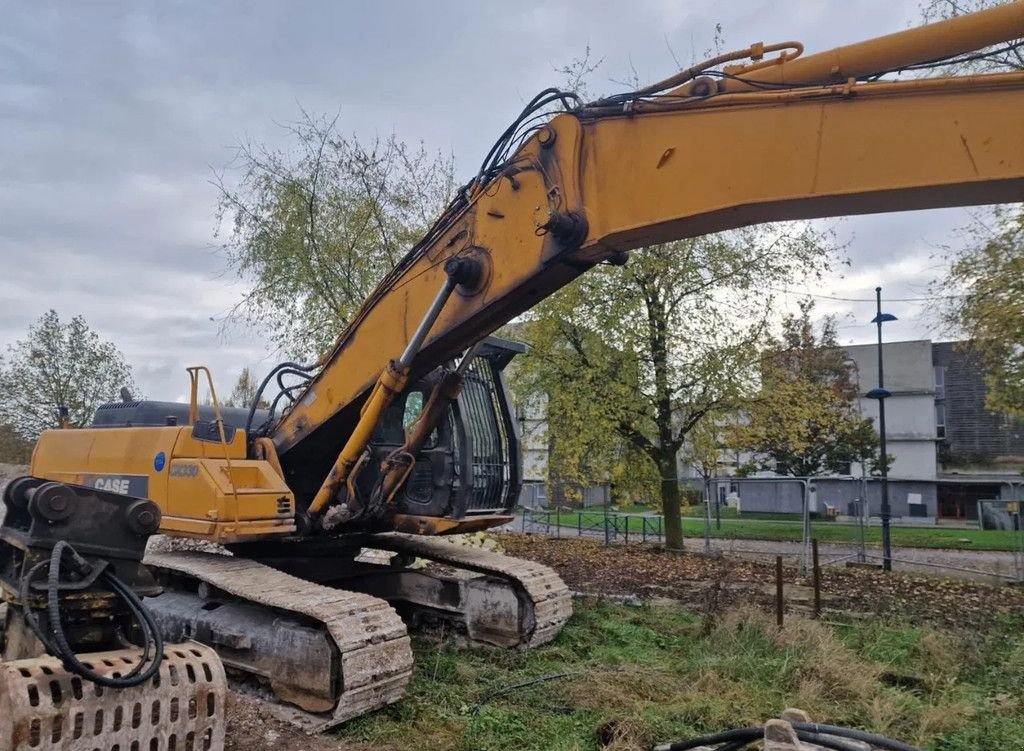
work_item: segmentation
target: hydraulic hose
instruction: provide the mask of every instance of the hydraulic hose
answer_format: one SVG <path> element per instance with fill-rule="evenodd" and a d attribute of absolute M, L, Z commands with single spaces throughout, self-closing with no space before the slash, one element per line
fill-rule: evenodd
<path fill-rule="evenodd" d="M 813 723 L 793 723 L 794 730 L 801 732 L 815 733 L 843 737 L 868 743 L 873 746 L 891 751 L 919 751 L 916 747 L 896 740 L 854 729 L 832 725 Z"/>
<path fill-rule="evenodd" d="M 22 578 L 20 591 L 25 621 L 49 652 L 61 660 L 66 669 L 99 685 L 114 688 L 127 688 L 147 682 L 157 671 L 164 655 L 163 639 L 159 628 L 139 597 L 116 576 L 109 567 L 104 567 L 99 576 L 115 595 L 124 600 L 142 632 L 143 653 L 138 663 L 124 676 L 109 676 L 98 673 L 80 660 L 68 642 L 61 619 L 59 594 L 60 574 L 65 556 L 84 565 L 88 565 L 67 542 L 59 541 L 54 546 L 49 560 L 38 563 Z M 29 593 L 31 582 L 43 568 L 47 568 L 47 609 L 49 633 L 44 630 L 29 605 Z"/>
<path fill-rule="evenodd" d="M 790 723 L 800 741 L 836 751 L 856 751 L 860 747 L 843 739 L 865 742 L 874 747 L 888 751 L 919 751 L 917 748 L 896 740 L 854 729 L 838 726 L 813 723 Z M 717 747 L 714 751 L 738 751 L 756 742 L 764 739 L 764 727 L 742 727 L 694 738 L 655 746 L 654 751 L 686 751 L 700 747 Z"/>
<path fill-rule="evenodd" d="M 277 364 L 265 377 L 257 389 L 250 405 L 245 427 L 247 435 L 252 431 L 252 425 L 259 402 L 267 386 L 277 373 L 282 370 L 293 371 L 298 371 L 298 373 L 307 375 L 318 367 L 319 363 L 314 363 L 309 365 L 305 365 L 290 361 Z"/>

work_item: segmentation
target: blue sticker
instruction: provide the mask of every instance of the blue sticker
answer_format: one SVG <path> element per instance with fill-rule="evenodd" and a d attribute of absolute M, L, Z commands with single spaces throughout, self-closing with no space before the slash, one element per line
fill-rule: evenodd
<path fill-rule="evenodd" d="M 166 463 L 166 457 L 165 452 L 161 452 L 157 453 L 154 459 L 154 463 L 153 464 L 156 471 L 158 472 L 162 471 Z"/>

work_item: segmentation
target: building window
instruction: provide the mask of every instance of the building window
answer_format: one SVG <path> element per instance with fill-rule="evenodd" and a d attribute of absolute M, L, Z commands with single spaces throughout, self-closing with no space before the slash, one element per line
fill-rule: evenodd
<path fill-rule="evenodd" d="M 945 406 L 943 403 L 935 403 L 935 414 L 936 434 L 938 439 L 945 439 L 946 435 Z"/>
<path fill-rule="evenodd" d="M 946 366 L 934 366 L 934 375 L 935 397 L 936 400 L 940 400 L 945 399 L 945 376 Z"/>

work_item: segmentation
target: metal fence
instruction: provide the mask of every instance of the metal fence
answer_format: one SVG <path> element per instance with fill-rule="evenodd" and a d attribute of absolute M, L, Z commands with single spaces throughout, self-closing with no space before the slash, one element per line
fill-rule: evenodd
<path fill-rule="evenodd" d="M 524 509 L 512 528 L 523 533 L 541 534 L 557 538 L 586 537 L 600 540 L 606 545 L 621 543 L 664 543 L 664 516 L 650 513 L 638 514 L 607 510 L 534 510 Z M 844 523 L 832 521 L 815 521 L 807 511 L 792 521 L 756 520 L 763 525 L 800 523 L 801 537 L 799 541 L 760 540 L 729 536 L 727 530 L 723 533 L 720 520 L 713 519 L 711 504 L 704 503 L 702 552 L 770 558 L 780 554 L 789 559 L 805 574 L 810 570 L 815 529 Z M 992 551 L 987 562 L 994 568 L 984 569 L 974 565 L 959 565 L 948 560 L 949 552 L 938 549 L 915 549 L 916 558 L 904 557 L 898 553 L 890 559 L 905 570 L 946 570 L 975 579 L 1007 581 L 1024 584 L 1024 524 L 1017 510 L 1014 525 L 1014 549 L 1010 551 Z M 821 554 L 822 566 L 852 563 L 869 566 L 879 564 L 884 558 L 877 549 L 866 542 L 866 530 L 878 522 L 858 514 L 853 542 L 831 543 L 836 547 Z M 965 559 L 975 551 L 965 551 L 952 554 Z M 1012 560 L 1005 568 L 1001 563 L 1003 556 Z M 782 546 L 789 546 L 789 552 L 779 551 Z M 747 517 L 739 517 L 744 521 L 752 521 Z"/>
<path fill-rule="evenodd" d="M 524 510 L 521 520 L 521 532 L 540 533 L 555 537 L 572 536 L 582 536 L 603 537 L 605 545 L 615 542 L 663 542 L 663 529 L 664 521 L 661 515 L 644 515 L 602 511 L 579 511 L 569 515 L 553 510 Z"/>

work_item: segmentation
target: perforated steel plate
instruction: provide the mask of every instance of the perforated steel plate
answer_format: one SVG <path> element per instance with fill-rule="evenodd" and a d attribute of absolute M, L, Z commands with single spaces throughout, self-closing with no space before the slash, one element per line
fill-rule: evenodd
<path fill-rule="evenodd" d="M 226 682 L 223 666 L 214 651 L 195 642 L 168 645 L 158 674 L 141 686 L 123 689 L 104 688 L 66 671 L 57 659 L 50 657 L 0 662 L 0 751 L 219 751 L 224 749 Z M 83 662 L 102 673 L 113 675 L 127 672 L 141 657 L 137 649 L 82 655 Z"/>

